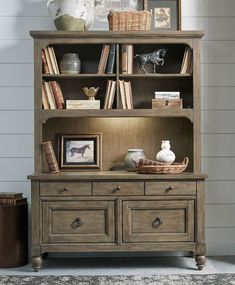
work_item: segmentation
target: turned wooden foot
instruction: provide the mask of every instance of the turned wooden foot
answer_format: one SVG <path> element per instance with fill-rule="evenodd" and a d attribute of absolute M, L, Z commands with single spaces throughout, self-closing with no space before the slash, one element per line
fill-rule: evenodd
<path fill-rule="evenodd" d="M 197 266 L 199 270 L 202 270 L 205 265 L 206 260 L 206 256 L 202 255 L 197 255 L 195 258 L 196 262 L 196 266 Z"/>
<path fill-rule="evenodd" d="M 39 270 L 42 266 L 42 257 L 40 256 L 36 257 L 32 257 L 32 267 L 35 272 L 38 272 Z"/>

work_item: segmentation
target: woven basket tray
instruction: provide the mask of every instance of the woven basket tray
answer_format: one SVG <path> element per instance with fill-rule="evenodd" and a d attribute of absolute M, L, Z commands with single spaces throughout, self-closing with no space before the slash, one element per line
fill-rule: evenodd
<path fill-rule="evenodd" d="M 109 30 L 116 31 L 141 31 L 150 30 L 151 28 L 151 20 L 152 12 L 150 11 L 142 10 L 140 11 L 128 11 L 116 12 L 112 11 L 108 14 Z"/>
<path fill-rule="evenodd" d="M 189 159 L 188 157 L 185 157 L 183 161 L 180 163 L 176 163 L 168 164 L 156 161 L 146 160 L 140 159 L 137 165 L 136 166 L 139 173 L 146 174 L 177 174 L 182 172 L 186 169 L 188 165 Z"/>

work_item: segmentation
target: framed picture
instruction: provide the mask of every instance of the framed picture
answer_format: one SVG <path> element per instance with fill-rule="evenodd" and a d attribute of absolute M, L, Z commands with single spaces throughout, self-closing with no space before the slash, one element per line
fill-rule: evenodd
<path fill-rule="evenodd" d="M 181 0 L 149 0 L 148 3 L 148 9 L 153 11 L 152 12 L 152 30 L 157 31 L 177 30 L 181 30 Z"/>
<path fill-rule="evenodd" d="M 109 13 L 110 10 L 117 11 L 125 10 L 126 11 L 130 11 L 143 10 L 144 8 L 144 2 L 147 0 L 94 0 L 94 23 L 92 27 L 91 26 L 91 30 L 109 30 L 108 21 L 107 17 Z"/>
<path fill-rule="evenodd" d="M 101 170 L 101 134 L 85 134 L 71 135 L 59 135 L 59 161 L 61 169 L 94 169 Z"/>

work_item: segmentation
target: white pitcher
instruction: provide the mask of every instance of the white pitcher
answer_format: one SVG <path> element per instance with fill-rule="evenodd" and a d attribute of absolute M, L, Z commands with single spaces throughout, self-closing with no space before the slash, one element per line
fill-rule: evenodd
<path fill-rule="evenodd" d="M 87 30 L 92 24 L 94 20 L 94 0 L 47 0 L 47 7 L 57 29 L 59 30 L 76 31 L 80 31 Z"/>

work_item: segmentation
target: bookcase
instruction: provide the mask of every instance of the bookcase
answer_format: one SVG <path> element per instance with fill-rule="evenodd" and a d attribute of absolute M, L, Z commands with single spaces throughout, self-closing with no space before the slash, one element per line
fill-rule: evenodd
<path fill-rule="evenodd" d="M 30 35 L 34 38 L 35 110 L 35 173 L 29 176 L 32 184 L 32 265 L 35 272 L 42 267 L 42 256 L 50 252 L 102 252 L 185 251 L 195 254 L 197 268 L 202 269 L 205 263 L 204 202 L 204 187 L 206 175 L 201 173 L 200 130 L 200 40 L 203 35 L 203 31 L 145 32 L 68 32 L 32 31 Z M 58 135 L 65 134 L 102 134 L 101 150 L 102 170 L 80 169 L 61 170 L 59 174 L 48 173 L 48 168 L 42 149 L 42 142 L 51 140 L 57 159 L 59 160 L 60 147 L 58 143 Z M 185 172 L 175 175 L 157 174 L 141 174 L 125 171 L 124 158 L 129 148 L 143 148 L 147 158 L 154 159 L 163 139 L 169 139 L 177 161 L 182 161 L 186 155 L 189 159 L 189 164 Z M 65 100 L 86 99 L 82 91 L 82 87 L 101 87 L 97 98 L 101 103 L 101 109 L 93 110 L 70 110 L 66 109 L 54 110 L 42 110 L 42 80 L 49 81 L 55 80 L 60 84 Z M 42 49 L 51 45 L 54 49 L 57 61 L 60 62 L 63 54 L 69 52 L 78 53 L 82 64 L 81 73 L 75 75 L 61 74 L 42 74 Z M 133 45 L 133 55 L 146 53 L 150 53 L 159 48 L 167 49 L 164 66 L 157 66 L 157 72 L 153 73 L 152 65 L 145 64 L 147 75 L 142 71 L 135 57 L 133 57 L 133 74 L 123 74 L 121 66 L 122 48 L 124 44 Z M 117 83 L 112 109 L 103 109 L 107 80 L 123 80 L 132 82 L 133 109 L 123 109 L 119 86 Z M 183 108 L 173 109 L 169 108 L 159 109 L 151 109 L 155 91 L 179 91 L 183 102 Z M 103 44 L 110 45 L 115 44 L 116 54 L 113 74 L 97 74 Z M 192 73 L 181 73 L 182 63 L 186 48 L 192 51 Z"/>

